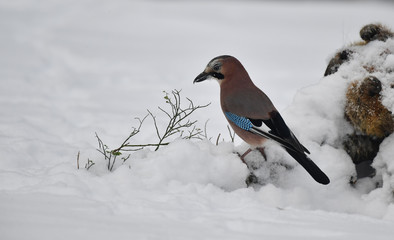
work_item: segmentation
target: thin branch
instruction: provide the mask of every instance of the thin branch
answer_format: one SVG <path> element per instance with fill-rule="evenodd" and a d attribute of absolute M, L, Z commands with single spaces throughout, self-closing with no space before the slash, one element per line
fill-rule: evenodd
<path fill-rule="evenodd" d="M 234 143 L 235 135 L 235 131 L 232 132 L 230 127 L 229 126 L 228 124 L 227 127 L 230 137 L 232 143 Z"/>
<path fill-rule="evenodd" d="M 160 110 L 164 113 L 171 119 L 172 118 L 170 114 L 166 111 L 160 107 L 157 108 Z"/>
<path fill-rule="evenodd" d="M 147 110 L 149 114 L 152 118 L 154 122 L 154 126 L 156 130 L 157 137 L 160 139 L 161 138 L 157 123 L 156 118 L 149 110 Z"/>
<path fill-rule="evenodd" d="M 209 119 L 207 120 L 206 121 L 204 125 L 204 136 L 203 134 L 204 138 L 208 139 L 207 129 L 207 125 L 209 121 Z"/>
<path fill-rule="evenodd" d="M 110 166 L 109 170 L 112 171 L 117 157 L 117 155 L 115 155 L 112 161 L 112 165 Z M 109 162 L 111 162 L 110 160 Z M 112 157 L 112 154 L 111 155 Z"/>
<path fill-rule="evenodd" d="M 161 142 L 163 143 L 150 144 L 152 143 L 148 144 L 141 144 L 127 145 L 123 146 L 126 147 L 133 147 L 131 148 L 138 147 L 142 147 L 140 148 L 149 147 L 156 147 L 162 145 L 167 145 L 171 143 L 169 142 Z M 135 151 L 140 150 L 142 149 L 136 149 L 138 150 L 132 149 L 133 150 L 129 149 L 125 149 L 122 151 Z"/>
<path fill-rule="evenodd" d="M 77 158 L 77 169 L 79 169 L 79 163 L 80 155 L 80 151 L 78 151 Z"/>
<path fill-rule="evenodd" d="M 127 161 L 130 157 L 131 155 L 130 154 L 126 157 L 122 158 L 123 162 L 123 163 Z"/>
<path fill-rule="evenodd" d="M 219 139 L 221 135 L 220 133 L 219 133 L 216 140 L 216 145 L 220 144 L 219 143 Z"/>

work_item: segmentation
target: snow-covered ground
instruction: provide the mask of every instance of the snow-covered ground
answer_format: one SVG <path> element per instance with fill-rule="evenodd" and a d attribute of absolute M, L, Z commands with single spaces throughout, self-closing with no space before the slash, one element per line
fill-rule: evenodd
<path fill-rule="evenodd" d="M 338 138 L 347 132 L 347 125 L 341 118 L 345 83 L 338 83 L 335 76 L 322 78 L 328 59 L 342 46 L 359 39 L 359 30 L 366 24 L 379 21 L 394 28 L 394 4 L 380 1 L 317 2 L 307 1 L 105 1 L 101 0 L 49 1 L 35 0 L 4 1 L 0 2 L 0 146 L 0 239 L 323 239 L 392 239 L 394 232 L 393 180 L 388 179 L 382 188 L 373 190 L 374 181 L 362 180 L 354 188 L 347 183 L 355 170 L 350 159 L 338 144 Z M 266 185 L 247 188 L 244 181 L 248 174 L 246 167 L 232 151 L 246 148 L 241 140 L 236 137 L 235 145 L 229 142 L 225 120 L 219 105 L 219 88 L 214 81 L 193 85 L 193 80 L 214 56 L 230 54 L 237 57 L 245 66 L 255 83 L 267 93 L 301 141 L 312 152 L 311 157 L 331 178 L 331 184 L 323 186 L 316 183 L 275 144 L 267 145 L 268 163 L 257 174 L 267 181 Z M 209 141 L 178 140 L 156 152 L 148 149 L 134 153 L 128 161 L 111 172 L 106 171 L 105 162 L 96 150 L 95 131 L 111 147 L 117 147 L 138 122 L 133 118 L 145 116 L 147 108 L 160 114 L 156 106 L 165 106 L 162 92 L 182 88 L 182 95 L 201 105 L 212 102 L 210 106 L 194 113 L 194 118 L 202 128 L 208 119 L 207 132 L 214 140 L 220 132 L 226 140 L 217 146 Z M 392 135 L 383 142 L 377 159 L 393 173 L 393 164 L 388 162 L 393 155 L 394 139 Z M 146 142 L 156 138 L 147 121 L 147 127 L 133 141 Z M 295 167 L 290 171 L 273 167 L 272 161 L 279 159 Z M 97 163 L 88 172 L 83 168 L 88 158 Z M 389 57 L 384 66 L 390 68 L 394 59 Z M 75 158 L 81 151 L 79 171 Z M 373 55 L 370 50 L 359 54 Z M 387 98 L 386 105 L 394 102 Z"/>

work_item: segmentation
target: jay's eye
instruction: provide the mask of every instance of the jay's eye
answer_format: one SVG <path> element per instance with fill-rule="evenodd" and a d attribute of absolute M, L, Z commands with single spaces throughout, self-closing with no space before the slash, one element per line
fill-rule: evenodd
<path fill-rule="evenodd" d="M 213 67 L 214 72 L 215 71 L 219 71 L 220 69 L 220 65 L 219 64 L 215 64 Z"/>

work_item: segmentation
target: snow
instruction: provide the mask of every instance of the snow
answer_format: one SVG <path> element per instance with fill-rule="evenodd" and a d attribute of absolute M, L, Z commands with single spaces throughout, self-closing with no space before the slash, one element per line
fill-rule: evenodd
<path fill-rule="evenodd" d="M 343 117 L 344 95 L 347 85 L 355 77 L 363 78 L 368 73 L 359 66 L 380 61 L 379 78 L 384 86 L 382 103 L 392 111 L 394 106 L 393 89 L 389 87 L 393 80 L 393 53 L 382 59 L 376 54 L 387 46 L 393 48 L 394 42 L 374 43 L 356 51 L 364 63 L 357 60 L 343 65 L 335 76 L 322 77 L 328 61 L 337 49 L 359 39 L 358 31 L 366 24 L 377 21 L 389 25 L 393 22 L 393 4 L 386 2 L 351 2 L 191 1 L 21 1 L 0 1 L 0 65 L 0 108 L 2 112 L 0 120 L 0 239 L 258 239 L 391 239 L 393 235 L 394 208 L 392 192 L 394 188 L 393 134 L 384 140 L 374 163 L 382 182 L 382 188 L 375 188 L 376 179 L 360 179 L 356 186 L 349 186 L 349 178 L 355 174 L 354 164 L 340 145 L 340 139 L 351 129 Z M 310 156 L 332 181 L 328 186 L 319 185 L 277 145 L 270 143 L 266 146 L 267 162 L 261 162 L 258 153 L 250 154 L 246 160 L 259 166 L 255 173 L 265 184 L 248 187 L 244 184 L 249 171 L 234 152 L 246 151 L 247 147 L 238 137 L 233 144 L 227 134 L 226 121 L 220 110 L 217 83 L 210 82 L 193 85 L 192 81 L 212 58 L 224 54 L 234 55 L 242 62 L 256 84 L 268 94 L 300 141 L 312 152 Z M 106 171 L 106 163 L 96 149 L 95 131 L 111 147 L 117 147 L 138 122 L 133 118 L 145 116 L 147 108 L 158 114 L 157 106 L 163 106 L 163 91 L 182 89 L 182 95 L 201 105 L 212 102 L 210 106 L 194 113 L 200 127 L 209 119 L 206 132 L 215 140 L 220 132 L 223 139 L 216 147 L 214 140 L 192 141 L 178 139 L 155 152 L 149 149 L 136 152 L 123 164 L 118 162 L 113 172 Z M 147 127 L 136 137 L 135 142 L 145 142 L 155 138 L 154 129 Z M 83 167 L 89 157 L 95 164 L 88 172 Z M 80 150 L 80 169 L 77 169 L 76 157 Z"/>

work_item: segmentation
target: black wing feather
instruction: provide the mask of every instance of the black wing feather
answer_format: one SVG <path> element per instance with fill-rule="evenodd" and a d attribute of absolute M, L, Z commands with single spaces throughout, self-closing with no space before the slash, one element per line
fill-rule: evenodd
<path fill-rule="evenodd" d="M 310 153 L 308 149 L 302 145 L 288 127 L 278 111 L 274 111 L 270 113 L 271 118 L 267 120 L 261 120 L 271 129 L 271 133 L 277 136 L 282 138 L 290 143 L 298 150 L 302 152 Z"/>

